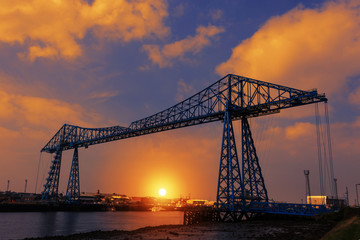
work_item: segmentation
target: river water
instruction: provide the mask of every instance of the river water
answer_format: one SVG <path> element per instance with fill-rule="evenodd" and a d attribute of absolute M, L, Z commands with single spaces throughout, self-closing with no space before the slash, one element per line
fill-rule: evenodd
<path fill-rule="evenodd" d="M 110 231 L 111 230 L 134 230 L 142 227 L 169 224 L 183 224 L 183 212 L 175 211 L 140 212 L 133 211 L 123 212 L 112 212 L 107 212 L 24 212 L 16 213 L 12 212 L 0 213 L 0 240 L 15 239 L 21 239 L 25 238 L 63 235 L 100 230 Z"/>

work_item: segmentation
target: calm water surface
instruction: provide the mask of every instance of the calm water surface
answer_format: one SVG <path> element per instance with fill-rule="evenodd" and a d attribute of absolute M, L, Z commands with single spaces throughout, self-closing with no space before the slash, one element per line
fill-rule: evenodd
<path fill-rule="evenodd" d="M 98 230 L 135 230 L 135 229 L 147 226 L 154 226 L 166 224 L 183 224 L 183 212 L 175 211 L 141 212 L 135 212 L 130 212 L 33 212 L 11 213 L 0 213 L 0 240 L 11 239 L 20 239 L 30 237 L 37 237 L 61 235 L 67 235 L 76 233 L 93 231 Z"/>

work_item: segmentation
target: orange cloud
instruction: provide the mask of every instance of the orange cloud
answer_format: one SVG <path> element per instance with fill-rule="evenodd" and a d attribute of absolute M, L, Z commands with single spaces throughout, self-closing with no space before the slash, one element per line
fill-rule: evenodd
<path fill-rule="evenodd" d="M 86 127 L 97 127 L 105 122 L 101 117 L 75 104 L 70 104 L 66 102 L 55 99 L 31 96 L 18 93 L 10 93 L 9 89 L 13 89 L 13 86 L 7 86 L 1 83 L 0 100 L 0 181 L 4 183 L 7 179 L 11 179 L 11 190 L 19 191 L 23 191 L 23 183 L 25 178 L 29 180 L 29 191 L 33 191 L 35 184 L 39 152 L 41 149 L 64 123 L 74 124 Z M 45 156 L 42 162 L 43 170 L 40 174 L 45 176 L 49 169 L 49 156 Z M 39 182 L 38 190 L 43 187 Z"/>
<path fill-rule="evenodd" d="M 126 42 L 133 40 L 139 40 L 150 36 L 163 37 L 169 33 L 169 28 L 163 25 L 163 19 L 168 16 L 166 0 L 147 1 L 143 0 L 135 1 L 120 0 L 116 1 L 96 0 L 90 5 L 84 0 L 65 1 L 29 0 L 1 0 L 0 21 L 0 41 L 5 43 L 14 44 L 20 44 L 28 48 L 27 52 L 19 55 L 25 57 L 32 61 L 40 57 L 50 58 L 59 57 L 67 59 L 71 59 L 82 55 L 81 41 L 91 29 L 98 38 L 119 39 Z"/>
<path fill-rule="evenodd" d="M 83 108 L 76 104 L 71 104 L 60 100 L 41 97 L 36 97 L 19 93 L 23 90 L 18 88 L 16 93 L 13 86 L 8 83 L 3 84 L 1 81 L 0 100 L 0 159 L 5 159 L 4 156 L 13 154 L 17 152 L 16 148 L 18 144 L 22 144 L 23 152 L 28 152 L 24 149 L 32 149 L 28 151 L 37 153 L 40 149 L 64 123 L 72 124 L 87 127 L 98 127 L 99 123 L 103 123 L 103 118 L 96 114 Z"/>
<path fill-rule="evenodd" d="M 297 139 L 301 137 L 314 135 L 315 131 L 315 127 L 314 124 L 303 122 L 297 122 L 294 126 L 290 126 L 285 129 L 286 137 L 286 138 L 291 139 Z"/>
<path fill-rule="evenodd" d="M 355 127 L 360 127 L 360 117 L 357 117 L 357 118 L 354 124 Z"/>
<path fill-rule="evenodd" d="M 54 99 L 49 99 L 37 97 L 18 95 L 20 94 L 10 94 L 0 90 L 0 124 L 3 126 L 11 126 L 11 128 L 36 127 L 55 129 L 61 126 L 64 122 L 85 125 L 90 125 L 86 120 L 85 122 L 86 117 L 83 115 L 85 111 L 79 106 L 70 104 Z"/>
<path fill-rule="evenodd" d="M 188 36 L 187 38 L 165 45 L 161 49 L 159 45 L 144 45 L 143 49 L 148 52 L 149 58 L 153 63 L 158 65 L 161 68 L 168 67 L 172 66 L 172 60 L 178 58 L 182 59 L 186 53 L 196 54 L 202 50 L 205 46 L 210 45 L 210 38 L 211 38 L 225 31 L 223 27 L 217 27 L 211 25 L 207 27 L 201 26 L 197 28 L 195 36 Z"/>
<path fill-rule="evenodd" d="M 300 6 L 281 16 L 274 17 L 269 20 L 250 38 L 245 40 L 233 49 L 231 57 L 225 62 L 217 66 L 216 72 L 222 76 L 228 73 L 233 73 L 267 81 L 295 87 L 306 90 L 316 87 L 330 94 L 342 89 L 346 83 L 347 78 L 360 73 L 360 2 L 353 0 L 341 0 L 334 2 L 329 2 L 317 9 L 306 9 Z"/>
<path fill-rule="evenodd" d="M 105 100 L 109 98 L 117 96 L 119 93 L 119 91 L 107 91 L 103 92 L 95 92 L 88 98 L 91 99 L 96 99 Z"/>

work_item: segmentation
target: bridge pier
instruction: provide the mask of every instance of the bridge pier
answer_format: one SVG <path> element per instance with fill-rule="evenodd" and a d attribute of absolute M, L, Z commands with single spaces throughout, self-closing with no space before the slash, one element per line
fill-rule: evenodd
<path fill-rule="evenodd" d="M 254 201 L 259 202 L 263 201 L 267 203 L 268 199 L 267 191 L 265 187 L 264 181 L 249 124 L 246 117 L 241 117 L 242 140 L 241 144 L 242 148 L 242 167 L 240 171 L 234 132 L 232 122 L 231 113 L 229 110 L 225 112 L 224 119 L 224 125 L 222 143 L 220 163 L 216 206 L 217 210 L 221 212 L 220 217 L 221 221 L 240 221 L 243 217 L 247 219 L 251 217 L 251 214 L 244 211 L 247 205 Z"/>
<path fill-rule="evenodd" d="M 185 225 L 189 225 L 206 222 L 238 222 L 252 219 L 260 213 L 256 213 L 237 211 L 229 211 L 225 212 L 212 208 L 194 207 L 196 208 L 189 208 L 184 210 L 184 219 L 183 224 Z"/>
<path fill-rule="evenodd" d="M 242 204 L 242 188 L 241 184 L 242 184 L 241 178 L 238 158 L 236 146 L 235 139 L 231 117 L 231 113 L 226 110 L 224 118 L 224 125 L 222 143 L 220 163 L 218 184 L 217 193 L 217 200 L 216 205 L 218 210 L 222 212 L 237 212 L 241 208 L 240 204 Z"/>
<path fill-rule="evenodd" d="M 73 204 L 76 203 L 80 203 L 80 190 L 79 171 L 79 165 L 78 152 L 78 148 L 75 148 L 71 167 L 67 189 L 65 200 L 65 203 Z"/>
<path fill-rule="evenodd" d="M 247 118 L 243 117 L 241 120 L 242 124 L 241 126 L 242 132 L 242 162 L 243 196 L 244 207 L 247 200 L 254 201 L 263 201 L 268 202 L 268 196 L 261 170 L 258 157 L 256 151 L 255 145 Z"/>
<path fill-rule="evenodd" d="M 42 193 L 42 200 L 57 199 L 58 195 L 58 188 L 59 184 L 60 172 L 62 156 L 62 149 L 58 149 L 55 154 L 54 159 L 51 164 L 48 178 L 46 179 L 47 181 L 45 185 L 44 184 L 44 189 Z"/>

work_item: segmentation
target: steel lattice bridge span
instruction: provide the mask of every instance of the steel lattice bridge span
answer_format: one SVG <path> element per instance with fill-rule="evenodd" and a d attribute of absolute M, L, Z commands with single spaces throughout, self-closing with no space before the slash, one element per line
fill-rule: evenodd
<path fill-rule="evenodd" d="M 222 213 L 223 219 L 228 220 L 236 220 L 249 217 L 257 213 L 267 213 L 301 215 L 311 216 L 328 211 L 324 205 L 297 204 L 269 202 L 268 193 L 266 189 L 248 120 L 249 118 L 258 117 L 270 114 L 279 113 L 281 109 L 291 108 L 309 104 L 327 101 L 325 94 L 319 94 L 316 90 L 306 91 L 252 79 L 240 76 L 229 74 L 203 90 L 189 98 L 169 108 L 150 116 L 131 123 L 129 127 L 117 126 L 102 128 L 87 128 L 65 124 L 60 129 L 43 148 L 41 152 L 55 153 L 42 195 L 42 199 L 57 199 L 58 191 L 62 152 L 66 150 L 74 149 L 74 154 L 67 189 L 65 201 L 70 204 L 79 202 L 80 196 L 78 148 L 139 136 L 175 129 L 217 121 L 223 121 L 224 125 L 222 139 L 216 206 L 217 210 Z M 233 124 L 234 120 L 241 120 L 241 127 L 240 162 L 234 135 Z"/>

